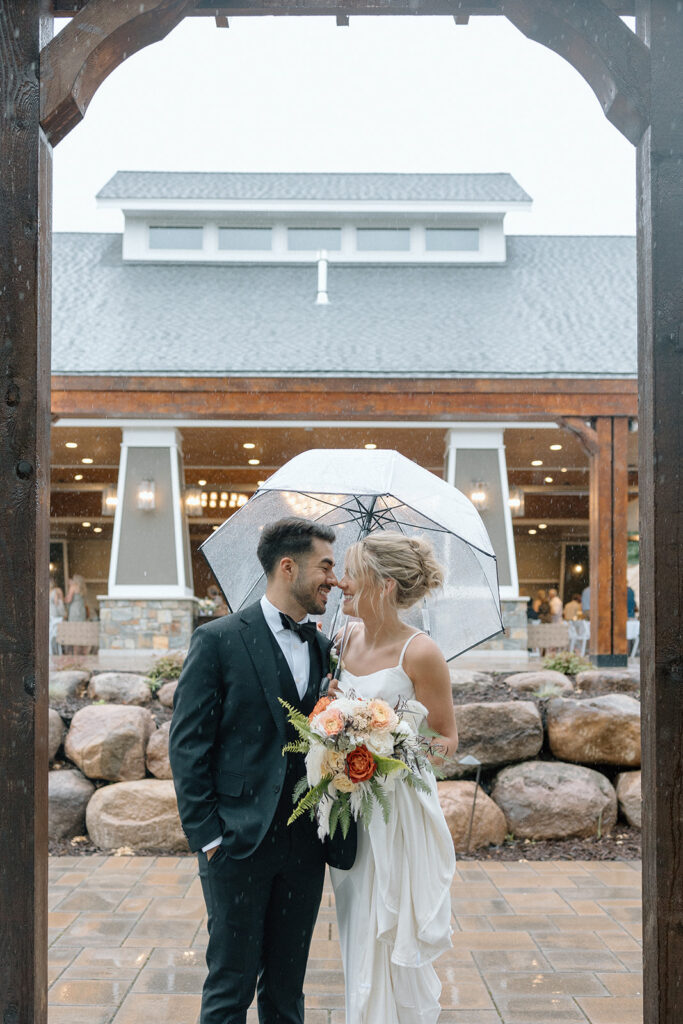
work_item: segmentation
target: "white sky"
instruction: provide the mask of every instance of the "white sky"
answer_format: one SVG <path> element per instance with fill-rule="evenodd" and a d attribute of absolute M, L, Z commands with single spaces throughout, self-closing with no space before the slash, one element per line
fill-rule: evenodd
<path fill-rule="evenodd" d="M 580 76 L 557 55 L 527 40 L 502 17 L 474 18 L 467 27 L 456 26 L 451 18 L 410 17 L 352 18 L 350 28 L 337 28 L 333 18 L 233 18 L 229 29 L 216 29 L 213 19 L 187 19 L 165 40 L 129 58 L 99 89 L 83 121 L 55 150 L 54 230 L 120 231 L 120 214 L 95 208 L 94 194 L 118 170 L 510 172 L 534 200 L 533 213 L 509 215 L 507 233 L 556 234 L 635 234 L 635 149 L 606 120 L 597 100 Z"/>

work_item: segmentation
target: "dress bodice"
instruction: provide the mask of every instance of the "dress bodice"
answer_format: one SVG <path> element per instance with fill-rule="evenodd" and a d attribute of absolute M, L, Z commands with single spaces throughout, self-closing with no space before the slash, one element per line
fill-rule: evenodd
<path fill-rule="evenodd" d="M 340 688 L 346 693 L 351 689 L 360 697 L 368 699 L 381 698 L 393 707 L 399 698 L 406 700 L 414 699 L 415 693 L 412 681 L 405 671 L 402 666 L 398 666 L 382 669 L 372 673 L 363 675 L 355 675 L 343 667 L 340 676 Z"/>

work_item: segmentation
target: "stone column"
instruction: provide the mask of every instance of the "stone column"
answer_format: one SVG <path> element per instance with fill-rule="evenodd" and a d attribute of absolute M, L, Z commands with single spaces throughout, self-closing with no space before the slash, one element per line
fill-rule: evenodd
<path fill-rule="evenodd" d="M 195 602 L 193 591 L 189 536 L 183 498 L 184 482 L 181 437 L 177 430 L 143 425 L 123 431 L 109 579 L 108 595 L 100 599 L 102 623 L 100 642 L 101 652 L 146 650 L 167 651 L 187 647 L 193 626 Z"/>
<path fill-rule="evenodd" d="M 472 500 L 479 510 L 491 540 L 497 559 L 501 604 L 507 635 L 481 645 L 478 649 L 505 649 L 526 651 L 526 598 L 519 597 L 517 566 L 509 498 L 508 478 L 502 427 L 477 426 L 475 422 L 447 430 L 445 457 L 445 479 Z M 484 507 L 479 507 L 483 500 Z"/>

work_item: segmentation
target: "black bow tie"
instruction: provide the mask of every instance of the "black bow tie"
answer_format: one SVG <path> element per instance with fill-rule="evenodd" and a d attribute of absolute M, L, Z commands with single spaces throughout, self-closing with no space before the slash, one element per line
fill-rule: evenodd
<path fill-rule="evenodd" d="M 289 616 L 284 613 L 280 612 L 280 617 L 283 627 L 299 636 L 302 641 L 311 642 L 315 641 L 316 635 L 318 631 L 316 623 L 309 621 L 298 623 Z"/>

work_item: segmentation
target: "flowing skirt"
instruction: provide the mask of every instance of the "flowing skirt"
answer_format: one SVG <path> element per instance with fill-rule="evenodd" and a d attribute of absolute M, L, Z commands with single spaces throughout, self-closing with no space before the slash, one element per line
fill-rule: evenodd
<path fill-rule="evenodd" d="M 398 781 L 391 795 L 391 816 L 387 825 L 377 804 L 368 829 L 359 824 L 357 859 L 349 872 L 331 869 L 345 976 L 346 1024 L 436 1024 L 440 1013 L 439 998 L 441 987 L 432 962 L 451 945 L 451 923 L 450 887 L 455 868 L 454 845 L 438 801 L 436 781 L 430 773 L 423 773 L 431 793 L 421 793 Z"/>

